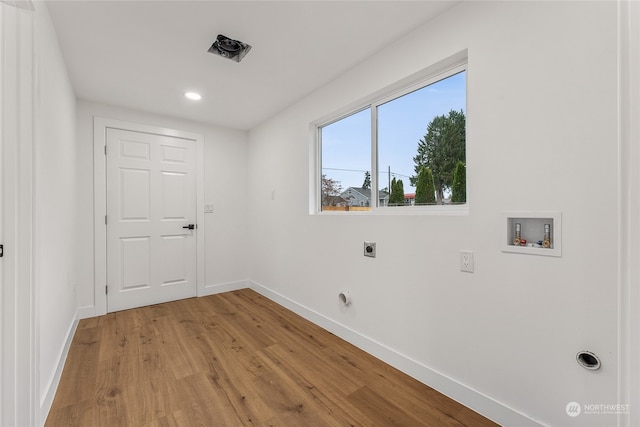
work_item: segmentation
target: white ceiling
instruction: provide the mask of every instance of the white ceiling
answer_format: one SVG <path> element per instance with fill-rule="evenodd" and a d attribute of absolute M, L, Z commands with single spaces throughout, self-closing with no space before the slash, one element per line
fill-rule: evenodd
<path fill-rule="evenodd" d="M 454 5 L 455 1 L 174 1 L 47 1 L 77 98 L 245 130 L 252 128 L 359 63 L 371 55 Z M 249 44 L 253 47 L 241 63 L 237 63 L 206 52 L 219 33 Z M 187 89 L 199 92 L 204 96 L 200 102 L 189 101 L 182 96 Z"/>

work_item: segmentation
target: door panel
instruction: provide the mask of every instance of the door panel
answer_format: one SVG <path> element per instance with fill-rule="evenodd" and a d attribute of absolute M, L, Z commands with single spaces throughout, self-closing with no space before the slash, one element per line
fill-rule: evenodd
<path fill-rule="evenodd" d="M 177 147 L 165 145 L 162 145 L 163 162 L 168 163 L 180 163 L 184 164 L 187 160 L 187 150 L 182 147 Z"/>
<path fill-rule="evenodd" d="M 196 220 L 195 142 L 191 140 L 116 129 L 107 129 L 107 280 L 108 288 L 107 303 L 109 312 L 195 296 L 196 292 L 196 247 L 197 229 L 182 228 Z"/>
<path fill-rule="evenodd" d="M 162 172 L 162 197 L 163 203 L 162 216 L 165 221 L 170 219 L 186 221 L 189 213 L 186 209 L 188 184 L 188 177 L 185 173 L 166 172 Z"/>
<path fill-rule="evenodd" d="M 150 221 L 150 175 L 149 170 L 145 170 L 122 168 L 120 170 L 120 194 L 121 198 L 120 203 L 121 208 L 120 221 L 129 220 L 133 220 Z"/>
<path fill-rule="evenodd" d="M 186 236 L 162 236 L 162 275 L 161 282 L 163 286 L 180 284 L 187 281 L 187 273 L 186 269 L 188 264 L 185 255 L 188 243 Z"/>
<path fill-rule="evenodd" d="M 122 291 L 144 288 L 149 288 L 151 283 L 150 272 L 150 240 L 148 236 L 147 237 L 129 238 L 120 238 L 121 273 L 120 280 Z"/>

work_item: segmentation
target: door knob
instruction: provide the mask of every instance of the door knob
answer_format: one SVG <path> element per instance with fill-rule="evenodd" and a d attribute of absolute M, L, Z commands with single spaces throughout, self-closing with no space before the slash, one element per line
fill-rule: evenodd
<path fill-rule="evenodd" d="M 186 226 L 181 227 L 184 229 L 187 229 L 192 230 L 196 228 L 196 225 L 193 224 L 189 224 Z"/>

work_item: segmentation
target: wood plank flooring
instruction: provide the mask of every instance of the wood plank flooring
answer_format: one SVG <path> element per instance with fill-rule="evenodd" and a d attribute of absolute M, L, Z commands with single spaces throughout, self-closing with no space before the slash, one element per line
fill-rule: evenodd
<path fill-rule="evenodd" d="M 55 398 L 45 426 L 103 426 L 186 427 L 207 426 L 496 426 L 492 422 L 253 291 L 246 289 L 206 297 L 189 299 L 113 313 L 81 321 L 74 337 Z"/>

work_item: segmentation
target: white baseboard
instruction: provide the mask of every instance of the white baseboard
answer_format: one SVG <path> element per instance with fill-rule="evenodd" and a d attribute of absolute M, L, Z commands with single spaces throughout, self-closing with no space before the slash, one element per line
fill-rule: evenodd
<path fill-rule="evenodd" d="M 272 290 L 253 281 L 248 281 L 250 288 L 312 322 L 320 326 L 379 359 L 486 417 L 501 425 L 525 427 L 539 427 L 545 425 L 507 406 L 502 403 L 443 374 L 403 355 L 394 350 L 335 321 Z"/>
<path fill-rule="evenodd" d="M 250 281 L 246 280 L 236 281 L 210 285 L 206 285 L 202 288 L 198 290 L 198 297 L 217 294 L 225 292 L 248 288 L 250 287 Z"/>
<path fill-rule="evenodd" d="M 198 288 L 198 297 L 217 294 L 219 293 L 236 290 L 249 288 L 251 283 L 247 280 L 238 281 L 202 286 Z M 104 313 L 99 313 L 95 305 L 91 305 L 78 308 L 77 319 L 79 320 L 93 317 L 106 314 Z"/>
<path fill-rule="evenodd" d="M 74 319 L 69 328 L 66 337 L 63 347 L 58 356 L 56 369 L 52 378 L 46 388 L 46 392 L 41 399 L 39 414 L 41 418 L 41 424 L 44 425 L 53 402 L 60 380 L 70 347 L 78 325 L 80 317 L 80 308 L 76 312 Z"/>
<path fill-rule="evenodd" d="M 77 313 L 77 319 L 79 320 L 97 316 L 96 308 L 93 304 L 92 306 L 86 306 L 78 308 Z"/>

